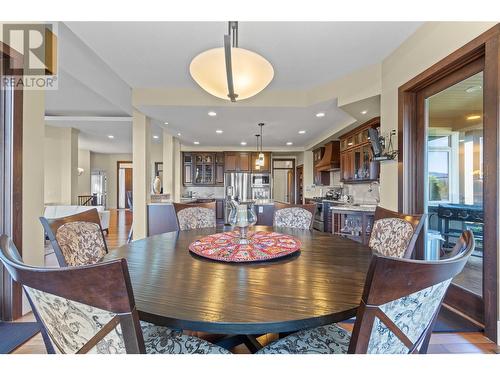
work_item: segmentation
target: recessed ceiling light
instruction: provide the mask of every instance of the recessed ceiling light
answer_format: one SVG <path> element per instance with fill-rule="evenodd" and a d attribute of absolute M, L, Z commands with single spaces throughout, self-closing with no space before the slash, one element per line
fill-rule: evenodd
<path fill-rule="evenodd" d="M 286 142 L 286 145 L 289 146 L 293 145 L 293 142 Z"/>
<path fill-rule="evenodd" d="M 242 146 L 246 146 L 247 144 L 247 142 L 243 141 L 240 143 Z"/>
<path fill-rule="evenodd" d="M 114 136 L 112 135 L 108 135 L 109 140 L 110 139 L 114 139 Z"/>
<path fill-rule="evenodd" d="M 217 115 L 216 112 L 212 111 L 208 112 L 208 115 L 212 117 L 216 116 Z"/>
<path fill-rule="evenodd" d="M 325 116 L 325 113 L 324 112 L 320 112 L 316 114 L 316 117 L 320 118 Z"/>
<path fill-rule="evenodd" d="M 465 91 L 468 93 L 471 93 L 476 92 L 482 89 L 482 86 L 480 85 L 477 85 L 475 86 L 468 87 Z"/>
<path fill-rule="evenodd" d="M 170 124 L 168 122 L 164 122 L 165 126 L 166 125 Z"/>
<path fill-rule="evenodd" d="M 361 110 L 361 114 L 365 115 L 365 113 L 366 115 L 368 111 L 367 110 L 363 110 L 362 112 Z"/>
<path fill-rule="evenodd" d="M 301 130 L 297 133 L 301 134 L 305 134 L 307 132 L 305 130 Z"/>
<path fill-rule="evenodd" d="M 199 145 L 201 143 L 199 141 L 195 141 L 193 142 L 195 145 Z"/>
<path fill-rule="evenodd" d="M 479 115 L 471 115 L 467 117 L 467 120 L 474 120 L 479 119 L 482 117 Z"/>
<path fill-rule="evenodd" d="M 223 132 L 223 130 L 217 129 L 216 132 L 218 134 L 222 134 Z"/>
<path fill-rule="evenodd" d="M 178 134 L 176 135 L 180 137 L 181 135 L 181 133 L 176 133 Z"/>
<path fill-rule="evenodd" d="M 155 139 L 159 139 L 159 136 L 157 135 L 153 135 L 154 140 Z"/>

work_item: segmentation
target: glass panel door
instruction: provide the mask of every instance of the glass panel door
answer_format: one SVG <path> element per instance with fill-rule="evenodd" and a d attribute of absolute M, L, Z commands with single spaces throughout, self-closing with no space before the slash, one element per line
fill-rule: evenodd
<path fill-rule="evenodd" d="M 472 76 L 425 99 L 426 122 L 427 123 L 425 201 L 426 210 L 429 215 L 425 253 L 426 259 L 437 259 L 445 257 L 451 251 L 462 231 L 471 230 L 474 234 L 476 241 L 475 250 L 462 273 L 454 279 L 453 284 L 470 293 L 482 298 L 483 272 L 483 71 Z"/>

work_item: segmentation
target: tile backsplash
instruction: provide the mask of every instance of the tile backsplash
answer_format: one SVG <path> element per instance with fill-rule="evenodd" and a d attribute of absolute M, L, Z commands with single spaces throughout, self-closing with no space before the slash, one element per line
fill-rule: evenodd
<path fill-rule="evenodd" d="M 355 203 L 364 204 L 377 204 L 380 200 L 380 191 L 378 182 L 372 182 L 374 183 L 353 184 L 343 183 L 343 194 L 352 195 Z M 315 197 L 324 196 L 328 190 L 332 188 L 342 186 L 340 179 L 340 171 L 335 171 L 331 172 L 331 176 L 330 180 L 334 182 L 329 186 L 316 186 L 314 185 L 305 187 L 305 197 Z"/>
<path fill-rule="evenodd" d="M 224 187 L 197 186 L 193 186 L 189 187 L 183 187 L 182 192 L 181 194 L 184 196 L 188 195 L 190 191 L 192 192 L 193 196 L 195 196 L 201 198 L 207 197 L 222 198 L 224 197 Z"/>

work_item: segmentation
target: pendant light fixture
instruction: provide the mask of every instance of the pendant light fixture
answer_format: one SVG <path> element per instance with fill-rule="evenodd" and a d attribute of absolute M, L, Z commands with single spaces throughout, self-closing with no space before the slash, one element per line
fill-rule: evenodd
<path fill-rule="evenodd" d="M 260 135 L 258 134 L 255 135 L 257 141 L 256 144 L 257 148 L 256 149 L 258 153 L 259 151 L 259 139 Z M 256 170 L 260 170 L 260 166 L 261 167 L 259 162 L 259 158 L 257 158 L 256 161 L 255 168 Z"/>
<path fill-rule="evenodd" d="M 192 77 L 200 87 L 209 93 L 219 98 L 234 102 L 254 96 L 263 90 L 271 81 L 274 75 L 274 70 L 271 64 L 262 56 L 252 51 L 238 47 L 238 22 L 234 21 L 230 21 L 228 25 L 228 34 L 224 36 L 224 47 L 216 48 L 205 51 L 196 56 L 191 62 L 190 67 L 190 73 Z"/>
<path fill-rule="evenodd" d="M 258 125 L 260 128 L 260 152 L 257 159 L 256 160 L 256 166 L 263 167 L 265 164 L 265 156 L 263 152 L 263 148 L 262 144 L 263 140 L 263 129 L 264 123 L 259 123 Z"/>

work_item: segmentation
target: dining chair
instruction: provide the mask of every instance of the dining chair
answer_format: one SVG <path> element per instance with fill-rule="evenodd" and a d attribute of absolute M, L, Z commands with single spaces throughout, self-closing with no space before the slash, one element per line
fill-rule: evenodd
<path fill-rule="evenodd" d="M 373 225 L 369 241 L 369 246 L 373 251 L 382 255 L 403 258 L 411 258 L 415 245 L 417 239 L 425 221 L 425 215 L 413 215 L 403 214 L 382 208 L 378 205 L 375 212 Z"/>
<path fill-rule="evenodd" d="M 130 212 L 134 213 L 133 212 L 133 192 L 128 190 L 127 192 L 126 190 L 126 197 L 128 205 Z M 133 237 L 133 221 L 132 221 L 129 232 L 127 238 L 127 243 L 130 243 Z"/>
<path fill-rule="evenodd" d="M 18 251 L 8 236 L 2 235 L 0 239 L 0 259 L 12 278 L 23 286 L 36 319 L 40 326 L 47 353 L 76 354 L 92 353 L 97 354 L 139 353 L 158 354 L 225 354 L 230 352 L 222 348 L 193 336 L 188 336 L 168 328 L 139 321 L 126 260 L 121 259 L 90 265 L 59 268 L 44 268 L 31 266 L 23 263 Z"/>
<path fill-rule="evenodd" d="M 92 209 L 77 214 L 59 218 L 49 219 L 42 217 L 39 218 L 50 241 L 54 250 L 58 262 L 61 267 L 93 264 L 101 260 L 108 251 L 107 245 L 103 234 L 97 209 Z"/>
<path fill-rule="evenodd" d="M 273 218 L 273 226 L 278 227 L 301 229 L 312 229 L 313 223 L 313 219 L 316 207 L 316 204 L 306 204 L 300 205 L 279 203 L 275 203 L 275 210 Z"/>
<path fill-rule="evenodd" d="M 367 354 L 401 354 L 426 353 L 433 328 L 446 292 L 453 278 L 461 272 L 474 248 L 474 238 L 471 231 L 464 231 L 456 245 L 456 257 L 438 261 L 423 261 L 390 257 L 374 254 L 368 271 L 363 294 L 357 313 L 352 333 L 335 324 L 328 325 L 297 332 L 274 342 L 260 350 L 257 354 L 343 354 L 348 353 Z"/>
<path fill-rule="evenodd" d="M 208 203 L 195 203 L 191 204 L 173 203 L 179 226 L 179 231 L 195 229 L 216 227 L 216 202 L 210 202 Z"/>

